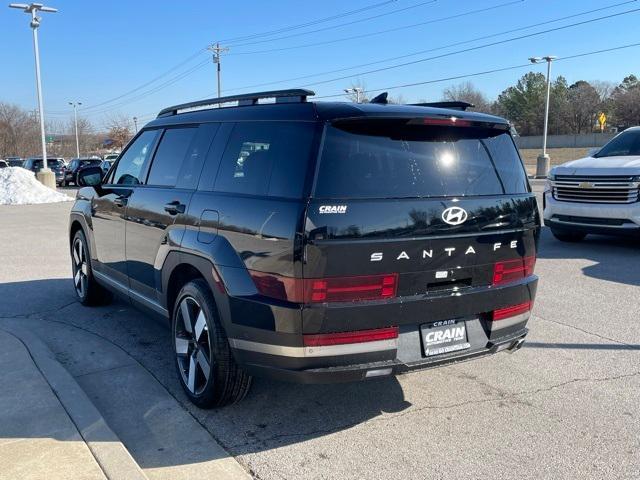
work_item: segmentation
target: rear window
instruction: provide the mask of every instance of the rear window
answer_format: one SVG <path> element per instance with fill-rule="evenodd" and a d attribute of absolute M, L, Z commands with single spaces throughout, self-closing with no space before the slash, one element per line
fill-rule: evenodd
<path fill-rule="evenodd" d="M 345 122 L 338 126 L 328 126 L 316 182 L 315 196 L 319 198 L 395 198 L 494 195 L 528 193 L 526 174 L 512 139 L 506 131 L 500 129 L 407 125 L 405 120 L 389 121 Z"/>

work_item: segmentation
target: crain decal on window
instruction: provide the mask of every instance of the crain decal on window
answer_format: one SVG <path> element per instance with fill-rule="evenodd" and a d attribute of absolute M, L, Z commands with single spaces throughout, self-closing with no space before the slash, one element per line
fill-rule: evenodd
<path fill-rule="evenodd" d="M 319 213 L 322 214 L 345 214 L 347 210 L 347 206 L 345 205 L 323 205 L 319 207 Z"/>

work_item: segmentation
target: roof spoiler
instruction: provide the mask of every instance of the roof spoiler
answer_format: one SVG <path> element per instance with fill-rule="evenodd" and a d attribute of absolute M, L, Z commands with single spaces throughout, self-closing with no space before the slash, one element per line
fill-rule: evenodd
<path fill-rule="evenodd" d="M 413 106 L 417 106 L 437 108 L 451 109 L 465 111 L 469 108 L 475 107 L 475 105 L 467 102 L 459 101 L 441 101 L 439 102 L 433 102 L 410 104 Z"/>

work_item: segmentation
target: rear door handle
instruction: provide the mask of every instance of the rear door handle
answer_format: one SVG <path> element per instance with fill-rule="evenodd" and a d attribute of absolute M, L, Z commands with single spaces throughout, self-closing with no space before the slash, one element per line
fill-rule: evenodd
<path fill-rule="evenodd" d="M 186 208 L 185 204 L 179 203 L 181 202 L 177 200 L 168 203 L 164 205 L 164 210 L 171 215 L 175 215 L 184 213 Z"/>

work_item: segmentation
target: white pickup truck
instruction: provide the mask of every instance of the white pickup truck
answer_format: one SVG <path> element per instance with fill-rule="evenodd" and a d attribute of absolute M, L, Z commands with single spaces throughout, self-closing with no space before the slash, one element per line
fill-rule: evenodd
<path fill-rule="evenodd" d="M 544 193 L 544 222 L 550 228 L 554 236 L 560 240 L 572 242 L 581 241 L 588 233 L 620 235 L 640 235 L 640 127 L 633 127 L 619 134 L 601 148 L 590 152 L 588 157 L 568 162 L 553 168 L 550 172 Z"/>

